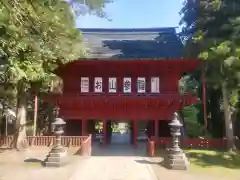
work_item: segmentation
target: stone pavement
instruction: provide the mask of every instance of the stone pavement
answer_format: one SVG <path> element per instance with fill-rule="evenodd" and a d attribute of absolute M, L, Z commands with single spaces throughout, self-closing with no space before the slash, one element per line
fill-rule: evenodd
<path fill-rule="evenodd" d="M 136 149 L 129 145 L 124 145 L 116 144 L 110 146 L 106 148 L 102 148 L 97 145 L 93 146 L 93 156 L 84 162 L 84 164 L 79 164 L 79 168 L 78 168 L 70 179 L 71 180 L 77 180 L 81 179 L 86 180 L 157 180 L 157 178 L 153 171 L 151 166 L 146 163 L 145 157 L 141 156 L 144 154 L 145 150 L 144 146 Z"/>

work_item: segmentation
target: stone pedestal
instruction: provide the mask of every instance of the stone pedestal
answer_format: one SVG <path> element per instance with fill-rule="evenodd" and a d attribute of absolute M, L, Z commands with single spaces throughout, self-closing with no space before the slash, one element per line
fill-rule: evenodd
<path fill-rule="evenodd" d="M 59 153 L 51 152 L 51 150 L 46 158 L 45 163 L 44 163 L 46 167 L 59 167 L 63 166 L 67 164 L 67 152 L 65 151 L 60 153 L 58 152 Z"/>
<path fill-rule="evenodd" d="M 189 164 L 190 164 L 186 157 L 186 156 L 179 146 L 179 138 L 181 135 L 180 129 L 182 125 L 180 122 L 179 122 L 177 113 L 174 113 L 174 118 L 170 124 L 169 122 L 169 125 L 171 128 L 172 142 L 171 147 L 167 149 L 167 154 L 164 158 L 164 164 L 166 168 L 177 170 L 187 170 Z"/>
<path fill-rule="evenodd" d="M 165 167 L 169 168 L 167 169 L 182 170 L 187 170 L 189 163 L 188 159 L 187 159 L 185 154 L 182 152 L 180 152 L 176 153 L 171 151 L 171 149 L 168 149 L 167 152 L 167 154 L 165 158 L 164 159 L 164 163 Z"/>
<path fill-rule="evenodd" d="M 55 126 L 55 130 L 54 132 L 56 137 L 55 142 L 53 147 L 46 158 L 44 162 L 44 165 L 47 167 L 59 167 L 67 164 L 67 152 L 63 146 L 61 144 L 61 136 L 64 132 L 63 129 L 63 125 L 66 123 L 60 118 L 56 118 L 54 123 L 52 124 Z"/>

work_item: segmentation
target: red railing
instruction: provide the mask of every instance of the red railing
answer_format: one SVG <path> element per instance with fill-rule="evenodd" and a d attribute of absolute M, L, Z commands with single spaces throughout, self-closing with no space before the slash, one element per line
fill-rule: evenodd
<path fill-rule="evenodd" d="M 188 138 L 182 138 L 180 141 L 180 146 L 183 148 L 200 148 L 209 149 L 213 148 L 220 149 L 225 149 L 227 146 L 227 140 L 225 139 L 208 139 L 196 138 L 192 139 Z M 151 137 L 151 141 L 153 141 L 156 147 L 162 148 L 169 147 L 169 146 L 171 142 L 171 138 L 161 138 Z M 238 141 L 240 140 L 236 140 L 237 145 L 239 143 Z"/>
<path fill-rule="evenodd" d="M 13 136 L 0 136 L 0 146 L 10 146 L 13 140 Z"/>
<path fill-rule="evenodd" d="M 81 155 L 84 156 L 91 156 L 92 148 L 92 137 L 90 134 L 88 137 L 83 143 L 81 147 Z"/>
<path fill-rule="evenodd" d="M 30 147 L 31 146 L 46 146 L 48 147 L 53 145 L 55 138 L 55 136 L 27 136 L 27 141 Z M 91 135 L 89 136 L 62 136 L 62 145 L 66 147 L 82 147 L 82 145 Z M 9 136 L 5 137 L 0 137 L 0 146 L 10 146 L 13 140 L 13 136 Z"/>
<path fill-rule="evenodd" d="M 210 139 L 196 138 L 192 139 L 188 138 L 181 138 L 180 141 L 180 147 L 184 149 L 192 149 L 190 148 L 199 149 L 226 149 L 227 147 L 227 140 L 225 139 Z M 147 151 L 148 155 L 152 158 L 155 154 L 155 150 L 159 148 L 166 148 L 171 146 L 171 144 L 172 138 L 160 138 L 152 137 L 148 140 Z M 240 141 L 239 139 L 235 139 L 235 142 L 236 148 L 240 149 Z"/>

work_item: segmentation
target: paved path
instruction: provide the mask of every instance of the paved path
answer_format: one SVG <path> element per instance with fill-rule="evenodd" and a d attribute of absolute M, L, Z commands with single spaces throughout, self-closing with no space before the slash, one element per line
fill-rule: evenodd
<path fill-rule="evenodd" d="M 142 161 L 142 159 L 141 158 L 131 157 L 92 157 L 83 165 L 85 166 L 80 166 L 78 170 L 74 173 L 70 180 L 81 180 L 79 179 L 88 180 L 156 180 L 156 178 L 150 166 L 146 164 L 136 162 L 136 160 L 138 160 Z"/>
<path fill-rule="evenodd" d="M 91 157 L 82 164 L 80 164 L 76 171 L 70 179 L 71 180 L 81 180 L 79 179 L 88 180 L 157 180 L 156 176 L 153 171 L 151 166 L 147 162 L 145 155 L 145 145 L 140 144 L 137 149 L 130 145 L 122 144 L 115 144 L 111 145 L 106 148 L 101 148 L 98 144 L 93 146 L 93 152 Z"/>
<path fill-rule="evenodd" d="M 131 139 L 130 133 L 122 133 L 124 134 L 116 133 L 112 133 L 111 144 L 130 144 L 130 137 Z"/>

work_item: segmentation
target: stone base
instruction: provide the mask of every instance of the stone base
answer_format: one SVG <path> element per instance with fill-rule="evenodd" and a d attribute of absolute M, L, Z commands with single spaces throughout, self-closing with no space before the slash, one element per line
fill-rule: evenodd
<path fill-rule="evenodd" d="M 164 159 L 164 166 L 169 169 L 176 170 L 187 170 L 190 163 L 189 162 L 185 154 L 181 151 L 176 153 L 177 152 L 173 152 L 170 150 L 168 150 L 167 154 Z"/>
<path fill-rule="evenodd" d="M 67 158 L 67 151 L 65 150 L 61 152 L 56 152 L 50 151 L 44 162 L 44 166 L 49 167 L 60 167 L 66 165 L 68 163 Z"/>

